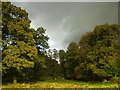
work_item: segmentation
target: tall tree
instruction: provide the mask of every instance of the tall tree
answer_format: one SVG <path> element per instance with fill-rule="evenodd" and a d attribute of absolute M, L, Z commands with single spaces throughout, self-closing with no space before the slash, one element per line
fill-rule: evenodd
<path fill-rule="evenodd" d="M 66 61 L 65 56 L 66 54 L 64 50 L 59 50 L 59 57 L 60 67 L 60 71 L 63 77 L 67 76 L 66 75 L 65 66 L 64 66 Z"/>
<path fill-rule="evenodd" d="M 45 34 L 46 29 L 42 28 L 44 27 L 40 27 L 38 28 L 37 29 L 37 30 L 32 29 L 33 35 L 34 40 L 35 38 L 35 45 L 38 51 L 39 56 L 38 57 L 36 61 L 35 60 L 34 71 L 34 77 L 35 75 L 34 80 L 36 78 L 37 79 L 41 77 L 39 76 L 42 76 L 44 70 L 42 70 L 47 68 L 45 65 L 46 53 L 46 49 L 50 48 L 49 47 L 48 42 L 49 37 L 46 35 Z M 39 59 L 40 58 L 42 59 Z"/>
<path fill-rule="evenodd" d="M 66 78 L 74 79 L 75 78 L 74 69 L 77 64 L 78 64 L 77 60 L 77 56 L 79 51 L 79 49 L 78 45 L 74 42 L 70 43 L 67 49 L 66 56 L 65 69 L 66 67 Z"/>
<path fill-rule="evenodd" d="M 107 24 L 105 25 L 96 26 L 93 32 L 88 33 L 82 37 L 79 44 L 81 48 L 81 52 L 84 53 L 85 53 L 83 57 L 87 59 L 83 60 L 82 61 L 79 65 L 80 66 L 76 66 L 76 72 L 80 72 L 83 68 L 84 73 L 86 73 L 87 77 L 91 78 L 95 77 L 94 78 L 105 79 L 103 78 L 110 79 L 108 78 L 119 76 L 118 66 L 117 62 L 119 58 L 119 54 L 117 49 L 115 49 L 119 47 L 115 45 L 119 45 L 119 43 L 117 41 L 120 31 L 118 29 L 118 25 L 109 25 Z"/>
<path fill-rule="evenodd" d="M 41 27 L 37 28 L 37 30 L 34 30 L 33 28 L 33 36 L 35 40 L 35 43 L 39 53 L 39 55 L 44 55 L 46 53 L 46 49 L 50 48 L 49 47 L 48 42 L 49 38 L 46 34 L 45 36 L 46 29 L 42 28 L 44 27 Z"/>
<path fill-rule="evenodd" d="M 24 10 L 19 7 L 18 7 L 14 5 L 9 2 L 2 2 L 2 40 L 3 44 L 2 49 L 2 62 L 3 72 L 3 76 L 8 75 L 8 73 L 12 76 L 13 74 L 13 78 L 21 74 L 22 76 L 23 74 L 22 72 L 26 70 L 27 69 L 32 68 L 34 67 L 34 63 L 37 59 L 41 59 L 39 58 L 38 57 L 38 51 L 36 47 L 35 46 L 35 42 L 36 38 L 34 38 L 33 32 L 31 28 L 30 30 L 30 22 L 31 22 L 28 17 L 28 13 Z"/>
<path fill-rule="evenodd" d="M 61 63 L 65 61 L 65 51 L 63 50 L 59 50 L 59 59 L 60 63 Z"/>

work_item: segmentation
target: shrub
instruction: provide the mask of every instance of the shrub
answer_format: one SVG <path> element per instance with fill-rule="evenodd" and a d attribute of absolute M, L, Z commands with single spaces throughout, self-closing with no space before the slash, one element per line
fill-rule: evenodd
<path fill-rule="evenodd" d="M 109 80 L 112 82 L 120 82 L 120 77 L 113 77 Z"/>

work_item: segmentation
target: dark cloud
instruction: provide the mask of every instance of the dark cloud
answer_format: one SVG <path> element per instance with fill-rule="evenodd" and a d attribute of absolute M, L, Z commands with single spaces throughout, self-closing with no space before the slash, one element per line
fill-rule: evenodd
<path fill-rule="evenodd" d="M 96 25 L 99 25 L 109 23 L 111 24 L 118 23 L 118 9 L 117 2 L 105 2 L 101 3 L 89 2 L 91 3 L 85 2 L 86 3 L 80 2 L 73 2 L 75 3 L 69 2 L 58 2 L 60 3 L 54 2 L 49 2 L 51 3 L 45 2 L 23 2 L 14 2 L 14 4 L 23 8 L 29 13 L 29 18 L 31 19 L 32 23 L 31 22 L 32 27 L 36 28 L 40 26 L 46 28 L 47 32 L 47 34 L 50 38 L 49 42 L 51 47 L 51 48 L 66 49 L 66 48 L 70 42 L 77 42 L 79 41 L 81 36 L 87 32 L 92 31 Z"/>

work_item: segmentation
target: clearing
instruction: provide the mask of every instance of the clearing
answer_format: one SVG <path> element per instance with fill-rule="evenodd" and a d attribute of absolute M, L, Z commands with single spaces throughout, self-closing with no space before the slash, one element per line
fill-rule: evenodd
<path fill-rule="evenodd" d="M 25 83 L 20 83 L 14 84 L 10 83 L 4 84 L 3 83 L 2 88 L 118 88 L 119 85 L 115 83 L 107 82 L 84 82 L 80 81 L 79 83 L 79 81 L 69 80 L 47 80 L 43 81 L 32 82 L 31 84 L 31 82 Z"/>

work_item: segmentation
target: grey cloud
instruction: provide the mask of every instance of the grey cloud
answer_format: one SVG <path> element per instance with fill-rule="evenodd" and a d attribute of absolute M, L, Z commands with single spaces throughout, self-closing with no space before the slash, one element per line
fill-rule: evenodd
<path fill-rule="evenodd" d="M 31 19 L 32 23 L 31 25 L 35 28 L 41 26 L 47 29 L 47 34 L 50 38 L 50 44 L 51 48 L 66 49 L 66 48 L 70 42 L 77 42 L 79 41 L 81 36 L 87 32 L 92 31 L 96 25 L 99 25 L 107 23 L 114 24 L 114 23 L 118 23 L 118 10 L 117 3 L 113 2 L 106 2 L 100 3 L 94 2 L 90 3 L 86 2 L 87 3 L 79 2 L 75 3 L 67 2 L 58 2 L 60 3 L 54 2 L 49 3 L 41 2 L 36 2 L 33 3 L 29 2 L 14 2 L 14 4 L 20 6 L 26 10 L 29 14 L 29 18 Z"/>

